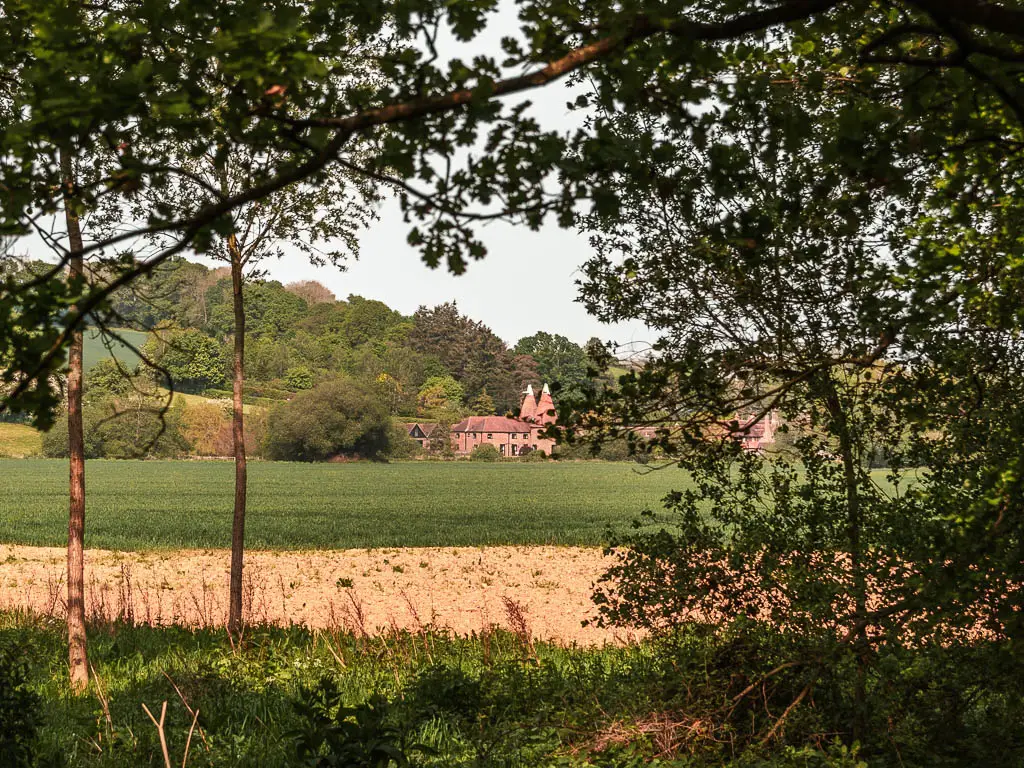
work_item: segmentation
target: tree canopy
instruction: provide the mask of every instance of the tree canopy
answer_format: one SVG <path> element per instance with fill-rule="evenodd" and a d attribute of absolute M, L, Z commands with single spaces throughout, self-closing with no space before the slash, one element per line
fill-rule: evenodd
<path fill-rule="evenodd" d="M 474 226 L 500 217 L 537 228 L 548 215 L 568 227 L 582 199 L 598 213 L 615 211 L 619 195 L 616 173 L 644 174 L 643 155 L 673 151 L 661 121 L 712 149 L 714 177 L 724 184 L 742 158 L 729 142 L 708 142 L 707 132 L 737 97 L 757 98 L 775 91 L 828 93 L 844 102 L 835 113 L 835 141 L 822 149 L 824 158 L 896 199 L 930 201 L 941 213 L 918 221 L 921 244 L 947 241 L 948 226 L 996 206 L 1015 207 L 1022 105 L 1016 65 L 1024 32 L 1024 12 L 1014 6 L 972 0 L 899 3 L 803 0 L 739 7 L 728 1 L 667 8 L 663 3 L 606 4 L 523 3 L 516 36 L 468 61 L 436 57 L 433 43 L 441 26 L 463 42 L 478 38 L 496 2 L 450 3 L 226 2 L 159 0 L 143 4 L 8 3 L 4 10 L 3 156 L 1 229 L 10 236 L 28 235 L 39 218 L 59 209 L 64 191 L 55 157 L 62 146 L 74 155 L 83 174 L 71 198 L 87 209 L 96 199 L 169 184 L 186 169 L 168 164 L 168 145 L 240 148 L 272 158 L 249 189 L 227 196 L 202 190 L 187 213 L 157 205 L 143 221 L 129 221 L 117 234 L 83 246 L 87 254 L 107 254 L 113 278 L 95 286 L 52 279 L 4 285 L 0 314 L 9 406 L 46 415 L 56 402 L 48 374 L 59 367 L 70 327 L 107 312 L 110 293 L 185 249 L 225 234 L 231 210 L 337 168 L 395 188 L 410 224 L 409 240 L 430 264 L 446 263 L 455 272 L 485 253 Z M 571 101 L 586 120 L 576 132 L 542 125 L 518 97 L 567 77 L 595 86 Z M 605 119 L 643 106 L 656 119 L 641 127 L 636 145 L 623 146 Z M 114 255 L 129 242 L 150 233 L 172 233 L 175 241 L 141 264 Z M 952 257 L 924 248 L 911 278 L 926 282 Z M 1013 226 L 985 231 L 978 241 L 995 257 L 1017 236 Z M 735 238 L 758 242 L 759 227 L 755 219 L 725 222 Z M 798 142 L 816 119 L 811 109 L 790 122 L 783 135 Z M 76 301 L 78 308 L 53 327 L 53 309 Z M 83 165 L 96 152 L 106 152 L 111 162 Z"/>
<path fill-rule="evenodd" d="M 299 393 L 293 400 L 272 410 L 267 424 L 267 452 L 271 458 L 288 460 L 315 461 L 344 456 L 378 459 L 386 456 L 393 436 L 393 430 L 389 414 L 373 397 L 354 382 L 341 379 L 321 383 L 312 390 Z"/>
<path fill-rule="evenodd" d="M 540 331 L 533 335 L 520 339 L 513 350 L 518 354 L 531 356 L 536 362 L 538 375 L 541 381 L 555 385 L 563 398 L 569 396 L 580 394 L 587 388 L 589 376 L 589 359 L 583 348 L 561 335 Z"/>
<path fill-rule="evenodd" d="M 642 79 L 650 101 L 618 112 L 597 82 L 592 96 L 608 108 L 598 121 L 618 154 L 601 176 L 617 180 L 618 199 L 580 218 L 598 254 L 584 267 L 583 298 L 589 310 L 605 320 L 639 319 L 659 334 L 648 360 L 579 415 L 587 434 L 631 438 L 636 449 L 670 457 L 689 472 L 695 487 L 667 498 L 670 519 L 656 518 L 615 542 L 620 560 L 597 593 L 605 620 L 665 631 L 685 616 L 741 627 L 760 620 L 791 634 L 785 661 L 800 670 L 803 700 L 830 665 L 849 663 L 854 672 L 850 737 L 859 740 L 872 726 L 867 689 L 886 674 L 874 667 L 880 646 L 1011 638 L 1019 632 L 1022 524 L 1024 449 L 1004 439 L 1021 421 L 1015 393 L 1020 378 L 1019 241 L 1017 121 L 1012 90 L 996 71 L 1015 43 L 998 35 L 986 38 L 939 13 L 852 16 L 852 7 L 832 4 L 808 22 L 771 36 L 778 45 L 722 45 L 702 73 L 662 70 Z M 742 440 L 777 415 L 797 434 L 780 452 L 746 452 Z M 987 84 L 972 96 L 965 89 L 976 76 Z M 702 109 L 692 108 L 692 95 L 705 92 Z M 870 470 L 880 462 L 889 467 L 884 479 Z"/>

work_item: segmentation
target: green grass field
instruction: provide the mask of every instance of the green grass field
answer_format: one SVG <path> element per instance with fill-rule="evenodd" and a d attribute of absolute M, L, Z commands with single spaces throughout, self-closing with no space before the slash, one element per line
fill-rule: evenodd
<path fill-rule="evenodd" d="M 536 464 L 402 462 L 387 464 L 354 463 L 340 464 L 252 463 L 250 469 L 247 545 L 255 549 L 279 549 L 516 544 L 600 545 L 608 525 L 624 528 L 646 507 L 656 507 L 667 491 L 686 482 L 678 469 L 638 474 L 634 465 L 593 462 Z M 90 461 L 87 465 L 87 546 L 122 550 L 225 547 L 229 546 L 233 492 L 233 465 L 227 461 Z M 0 542 L 58 546 L 67 541 L 67 464 L 60 459 L 0 460 Z"/>
<path fill-rule="evenodd" d="M 139 362 L 139 358 L 132 349 L 113 336 L 105 336 L 96 329 L 89 329 L 84 333 L 83 344 L 83 364 L 85 369 L 89 370 L 101 360 L 112 357 L 121 360 L 130 370 Z M 114 329 L 115 333 L 133 346 L 140 348 L 144 345 L 147 339 L 147 334 L 143 332 L 123 329 Z"/>

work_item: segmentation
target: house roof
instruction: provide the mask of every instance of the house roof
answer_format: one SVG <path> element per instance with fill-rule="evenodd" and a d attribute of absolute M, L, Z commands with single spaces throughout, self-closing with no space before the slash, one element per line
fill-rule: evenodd
<path fill-rule="evenodd" d="M 433 432 L 437 427 L 437 423 L 423 423 L 418 422 L 414 423 L 404 423 L 403 426 L 411 436 L 418 426 L 424 437 L 430 437 Z"/>
<path fill-rule="evenodd" d="M 751 416 L 745 419 L 738 419 L 739 428 L 736 433 L 746 438 L 755 438 L 760 439 L 765 437 L 767 429 L 766 419 L 763 418 L 755 423 L 755 416 Z"/>
<path fill-rule="evenodd" d="M 482 417 L 470 417 L 459 422 L 451 427 L 451 432 L 528 433 L 533 425 L 528 422 L 517 419 L 513 419 L 501 416 L 484 416 Z"/>
<path fill-rule="evenodd" d="M 524 395 L 519 416 L 520 420 L 531 420 L 536 414 L 536 400 L 531 383 L 523 394 Z"/>
<path fill-rule="evenodd" d="M 535 415 L 536 421 L 546 425 L 556 422 L 556 416 L 550 412 L 555 411 L 555 407 L 548 385 L 545 383 L 536 407 Z"/>

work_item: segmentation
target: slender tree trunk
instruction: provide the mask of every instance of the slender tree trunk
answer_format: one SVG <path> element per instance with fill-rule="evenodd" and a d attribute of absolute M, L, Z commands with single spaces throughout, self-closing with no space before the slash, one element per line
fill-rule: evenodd
<path fill-rule="evenodd" d="M 242 257 L 235 235 L 230 235 L 228 242 L 231 265 L 234 317 L 233 398 L 233 442 L 235 462 L 235 493 L 232 538 L 228 630 L 233 633 L 238 631 L 242 624 L 242 611 L 244 536 L 246 506 L 247 474 L 244 429 L 243 401 L 245 320 L 242 287 Z"/>
<path fill-rule="evenodd" d="M 68 399 L 69 463 L 70 472 L 68 545 L 67 550 L 67 619 L 70 681 L 73 692 L 80 693 L 88 687 L 89 677 L 85 623 L 84 572 L 85 468 L 82 404 L 83 364 L 83 334 L 81 326 L 72 334 L 69 352 L 69 369 L 67 385 Z M 62 149 L 60 156 L 62 179 L 65 186 L 65 215 L 70 251 L 79 253 L 68 260 L 71 278 L 84 279 L 84 265 L 81 253 L 83 246 L 79 217 L 71 201 L 74 184 L 74 175 L 70 154 Z"/>
<path fill-rule="evenodd" d="M 862 518 L 859 491 L 859 471 L 856 451 L 847 413 L 839 399 L 834 383 L 831 378 L 828 383 L 827 405 L 838 436 L 841 459 L 843 463 L 847 516 L 847 542 L 854 596 L 854 612 L 853 619 L 858 625 L 853 644 L 856 663 L 856 674 L 854 686 L 854 717 L 852 725 L 852 737 L 854 741 L 863 741 L 867 717 L 866 680 L 868 660 L 866 656 L 868 645 L 867 628 L 862 622 L 867 613 L 867 588 L 863 565 L 863 556 L 861 540 Z"/>

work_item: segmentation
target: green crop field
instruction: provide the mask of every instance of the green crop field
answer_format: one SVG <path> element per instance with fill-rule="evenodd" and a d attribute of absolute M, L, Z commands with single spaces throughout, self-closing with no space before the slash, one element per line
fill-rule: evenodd
<path fill-rule="evenodd" d="M 686 481 L 676 468 L 640 474 L 632 464 L 591 462 L 542 464 L 403 462 L 396 463 L 303 464 L 251 463 L 247 543 L 251 548 L 286 549 L 406 546 L 459 546 L 493 544 L 547 544 L 600 545 L 608 525 L 624 528 L 646 507 L 656 507 L 666 492 Z M 229 546 L 233 492 L 233 464 L 219 461 L 90 461 L 87 465 L 87 546 L 124 550 Z M 0 460 L 0 543 L 62 545 L 67 539 L 67 463 L 61 459 Z"/>
<path fill-rule="evenodd" d="M 139 362 L 139 358 L 131 348 L 118 339 L 111 336 L 105 336 L 96 329 L 89 329 L 84 333 L 83 342 L 83 367 L 88 370 L 101 360 L 112 357 L 119 359 L 130 369 Z M 134 346 L 140 348 L 146 343 L 147 334 L 143 332 L 116 328 L 114 332 L 125 341 Z"/>

